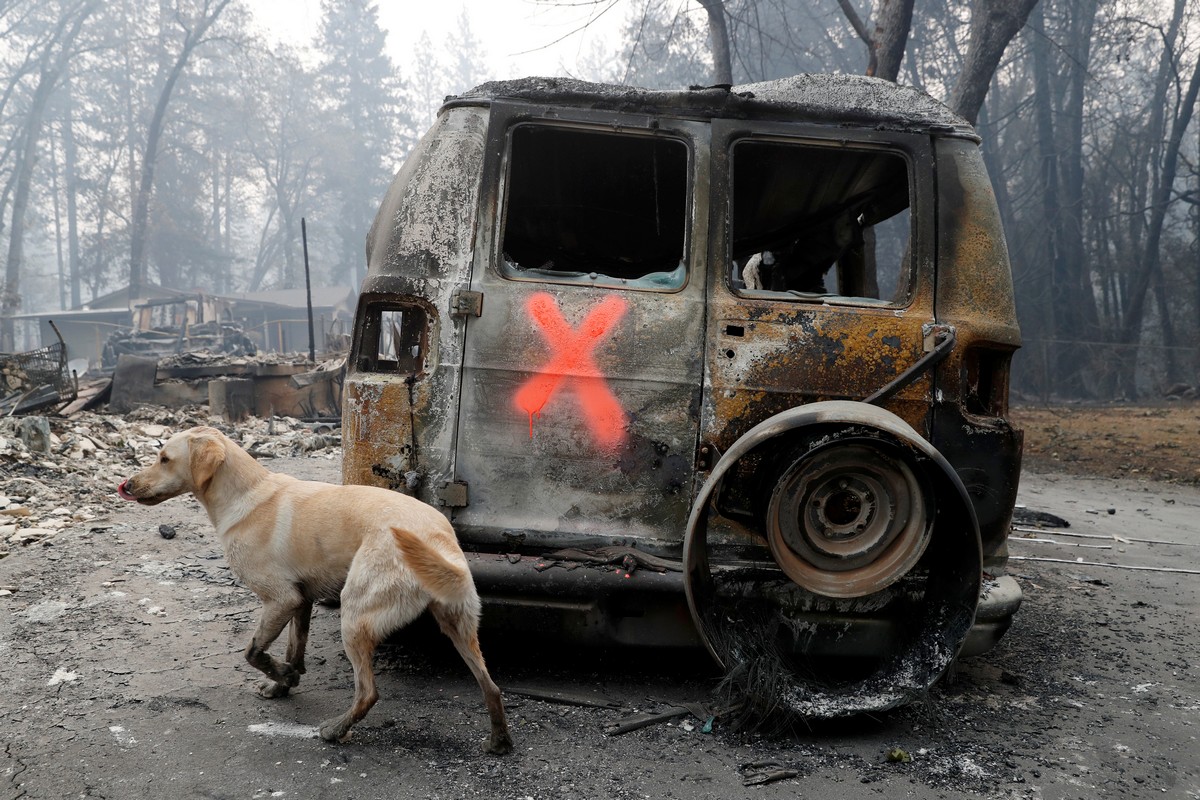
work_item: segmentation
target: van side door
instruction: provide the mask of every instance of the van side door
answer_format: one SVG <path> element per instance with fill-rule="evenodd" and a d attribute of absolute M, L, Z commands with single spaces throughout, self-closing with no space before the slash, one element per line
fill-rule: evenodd
<path fill-rule="evenodd" d="M 499 102 L 493 106 L 485 194 L 481 207 L 495 213 L 492 225 L 481 221 L 470 286 L 481 312 L 467 321 L 454 474 L 465 490 L 453 519 L 464 538 L 484 543 L 519 536 L 527 543 L 628 543 L 668 551 L 678 546 L 689 512 L 699 426 L 706 292 L 704 219 L 706 194 L 693 177 L 709 167 L 694 142 L 708 132 L 700 123 L 661 123 L 651 117 L 580 109 L 547 109 Z"/>

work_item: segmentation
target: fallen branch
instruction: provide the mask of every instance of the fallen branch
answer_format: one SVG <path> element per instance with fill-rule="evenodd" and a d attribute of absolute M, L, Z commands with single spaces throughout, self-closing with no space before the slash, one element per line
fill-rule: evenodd
<path fill-rule="evenodd" d="M 605 698 L 598 699 L 560 691 L 530 687 L 521 688 L 505 687 L 505 693 L 515 695 L 546 702 L 577 706 L 610 709 L 622 709 L 621 703 Z"/>
<path fill-rule="evenodd" d="M 667 722 L 692 713 L 687 707 L 672 707 L 660 712 L 636 714 L 604 727 L 603 731 L 607 736 L 619 735 L 660 723 Z"/>

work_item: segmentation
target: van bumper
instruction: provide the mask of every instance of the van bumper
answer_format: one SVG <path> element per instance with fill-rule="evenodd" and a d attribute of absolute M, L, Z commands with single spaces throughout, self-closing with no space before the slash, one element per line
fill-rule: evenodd
<path fill-rule="evenodd" d="M 686 604 L 683 572 L 637 569 L 631 572 L 620 566 L 581 564 L 528 555 L 466 554 L 484 607 L 482 630 L 485 636 L 529 635 L 549 641 L 585 645 L 622 645 L 642 647 L 704 647 Z M 1010 626 L 1023 598 L 1019 583 L 1010 576 L 985 576 L 973 625 L 958 655 L 977 656 L 993 648 Z M 813 622 L 837 625 L 839 636 L 819 641 L 815 654 L 843 656 L 879 656 L 895 638 L 894 624 L 885 617 L 862 614 L 847 615 L 830 612 L 812 615 Z"/>

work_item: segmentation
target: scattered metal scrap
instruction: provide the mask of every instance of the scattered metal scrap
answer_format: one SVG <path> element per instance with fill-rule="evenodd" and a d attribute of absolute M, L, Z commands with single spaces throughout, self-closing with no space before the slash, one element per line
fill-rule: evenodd
<path fill-rule="evenodd" d="M 1013 513 L 1013 522 L 1022 525 L 1035 525 L 1039 527 L 1065 528 L 1070 526 L 1069 521 L 1056 515 L 1043 511 L 1030 509 L 1024 506 L 1015 506 Z"/>
<path fill-rule="evenodd" d="M 598 697 L 554 689 L 549 689 L 537 687 L 506 687 L 505 693 L 524 697 L 545 702 L 584 707 L 612 709 L 621 709 L 622 705 L 618 702 L 604 697 Z"/>
<path fill-rule="evenodd" d="M 50 322 L 59 342 L 29 351 L 9 354 L 0 354 L 0 413 L 8 415 L 29 413 L 60 404 L 68 403 L 76 398 L 77 387 L 68 366 L 67 350 L 57 326 Z"/>
<path fill-rule="evenodd" d="M 1055 539 L 1021 536 L 1023 537 L 1012 537 L 1023 543 L 1044 544 L 1048 544 L 1066 547 L 1072 547 L 1102 550 L 1112 550 L 1112 545 L 1098 545 L 1069 542 L 1062 542 Z"/>
<path fill-rule="evenodd" d="M 1021 561 L 1028 561 L 1058 563 L 1080 566 L 1086 566 L 1103 567 L 1134 571 L 1142 571 L 1200 575 L 1200 570 L 1192 569 L 1132 565 L 1090 561 L 1028 556 L 1010 556 L 1010 560 Z"/>
<path fill-rule="evenodd" d="M 554 566 L 554 562 L 574 562 L 593 565 L 616 565 L 625 569 L 628 574 L 632 574 L 639 567 L 649 569 L 660 573 L 683 571 L 681 562 L 655 556 L 627 546 L 607 546 L 586 551 L 572 548 L 559 550 L 548 554 L 544 557 L 549 566 Z"/>
<path fill-rule="evenodd" d="M 622 719 L 614 723 L 604 726 L 605 735 L 620 735 L 652 725 L 670 721 L 690 714 L 698 720 L 707 723 L 719 715 L 710 713 L 707 708 L 699 704 L 686 704 L 679 706 L 673 706 L 661 711 L 648 713 L 639 713 Z"/>
<path fill-rule="evenodd" d="M 1024 521 L 1034 521 L 1039 527 L 1030 527 L 1026 525 L 1012 525 L 1009 537 L 1011 541 L 1103 550 L 1112 550 L 1112 544 L 1101 545 L 1058 541 L 1054 539 L 1042 538 L 1047 535 L 1097 541 L 1173 546 L 1197 546 L 1197 543 L 1121 536 L 1115 534 L 1093 534 L 1062 530 L 1069 522 L 1051 514 L 1026 511 Z M 1009 555 L 1010 560 L 1069 564 L 1083 566 L 1095 566 L 1126 570 L 1200 575 L 1200 570 L 1169 567 L 1131 565 L 1115 563 L 1086 561 L 1082 559 L 1063 559 L 1047 557 Z M 1058 529 L 1051 522 L 1050 527 L 1042 527 L 1041 521 L 1057 520 Z M 1031 514 L 1040 516 L 1041 520 L 1030 518 Z M 1115 509 L 1109 509 L 1110 514 L 1115 513 Z"/>
<path fill-rule="evenodd" d="M 163 356 L 122 354 L 113 370 L 110 409 L 122 412 L 143 404 L 176 407 L 207 403 L 212 415 L 234 422 L 256 415 L 262 417 L 278 414 L 323 422 L 340 421 L 342 367 L 337 359 L 315 366 L 304 356 L 298 354 L 268 353 L 252 355 L 237 355 L 209 350 L 197 350 Z"/>
<path fill-rule="evenodd" d="M 1120 537 L 1113 535 L 1090 534 L 1053 530 L 1053 535 L 1059 536 L 1099 540 L 1116 540 L 1126 543 L 1134 543 L 1176 546 L 1200 546 L 1196 543 L 1130 537 Z M 1046 533 L 1046 529 L 1038 529 L 1019 526 L 1014 526 L 1013 531 L 1023 533 Z M 1025 537 L 1009 537 L 1022 539 Z"/>

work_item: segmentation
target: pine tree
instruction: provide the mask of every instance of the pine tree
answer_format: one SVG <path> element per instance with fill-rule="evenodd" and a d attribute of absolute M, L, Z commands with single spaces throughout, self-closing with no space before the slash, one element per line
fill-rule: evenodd
<path fill-rule="evenodd" d="M 395 172 L 399 133 L 411 125 L 407 122 L 399 74 L 385 51 L 386 33 L 380 26 L 377 5 L 369 0 L 322 0 L 322 22 L 316 47 L 321 61 L 319 76 L 321 94 L 329 104 L 325 109 L 324 190 L 336 198 L 336 218 L 310 221 L 310 235 L 331 236 L 337 239 L 336 261 L 331 270 L 336 279 L 359 284 L 365 272 L 365 240 L 376 209 Z"/>

